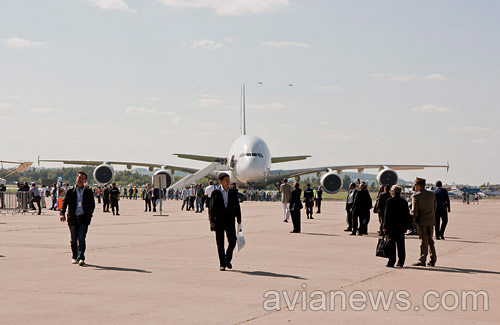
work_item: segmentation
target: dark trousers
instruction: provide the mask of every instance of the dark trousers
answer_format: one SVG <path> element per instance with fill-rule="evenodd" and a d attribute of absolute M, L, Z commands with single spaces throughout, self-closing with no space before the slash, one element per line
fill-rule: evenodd
<path fill-rule="evenodd" d="M 192 196 L 190 197 L 189 206 L 187 209 L 188 210 L 192 210 L 190 209 L 194 210 L 194 204 L 195 198 L 196 197 Z"/>
<path fill-rule="evenodd" d="M 447 208 L 445 207 L 443 208 L 441 207 L 436 209 L 435 218 L 436 223 L 435 226 L 435 231 L 436 237 L 444 237 L 444 233 L 448 222 L 448 217 Z M 442 224 L 441 222 L 442 219 Z"/>
<path fill-rule="evenodd" d="M 321 212 L 321 202 L 322 200 L 320 199 L 318 199 L 316 200 L 317 212 L 315 213 L 320 214 Z"/>
<path fill-rule="evenodd" d="M 234 223 L 232 224 L 218 225 L 217 223 L 215 229 L 218 254 L 221 267 L 225 267 L 229 263 L 232 261 L 233 251 L 236 245 L 237 238 L 236 237 L 236 232 Z M 226 234 L 228 242 L 228 246 L 226 251 L 224 251 L 224 246 L 225 242 L 224 237 L 224 233 Z"/>
<path fill-rule="evenodd" d="M 79 223 L 73 225 L 69 225 L 71 240 L 70 245 L 71 243 L 72 257 L 74 259 L 81 260 L 85 260 L 85 255 L 84 255 L 86 248 L 86 236 L 88 229 L 88 225 L 84 224 L 77 224 Z"/>
<path fill-rule="evenodd" d="M 114 215 L 115 213 L 115 207 L 116 209 L 116 214 L 120 213 L 119 212 L 119 207 L 118 200 L 111 199 L 111 208 Z"/>
<path fill-rule="evenodd" d="M 347 214 L 346 221 L 348 225 L 348 229 L 351 229 L 352 231 L 353 223 L 353 215 L 351 209 L 353 204 L 347 204 L 346 209 Z"/>
<path fill-rule="evenodd" d="M 103 202 L 103 212 L 109 212 L 109 200 L 104 199 Z"/>
<path fill-rule="evenodd" d="M 151 211 L 151 199 L 146 198 L 145 201 L 145 212 L 149 210 L 150 213 Z"/>
<path fill-rule="evenodd" d="M 296 232 L 300 233 L 301 231 L 301 210 L 299 209 L 295 209 L 290 211 L 293 225 L 293 231 Z"/>
<path fill-rule="evenodd" d="M 367 234 L 368 222 L 369 224 L 370 218 L 370 214 L 368 209 L 368 212 L 366 212 L 359 214 L 357 213 L 353 214 L 353 222 L 352 233 L 356 233 L 357 230 L 360 234 Z"/>
<path fill-rule="evenodd" d="M 389 257 L 388 265 L 394 266 L 396 262 L 396 249 L 397 247 L 398 266 L 403 266 L 404 264 L 406 255 L 405 250 L 405 237 L 404 233 L 389 233 L 388 250 L 388 259 Z"/>
<path fill-rule="evenodd" d="M 38 207 L 38 212 L 39 210 L 38 214 L 41 214 L 41 203 L 40 205 L 41 197 L 39 196 L 35 196 L 37 197 L 33 197 L 32 201 L 31 201 L 33 205 L 34 208 L 34 203 L 36 203 Z"/>

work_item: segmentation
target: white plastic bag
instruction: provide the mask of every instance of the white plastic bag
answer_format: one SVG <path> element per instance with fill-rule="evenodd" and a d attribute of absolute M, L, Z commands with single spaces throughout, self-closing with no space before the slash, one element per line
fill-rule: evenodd
<path fill-rule="evenodd" d="M 238 253 L 245 245 L 245 241 L 244 234 L 243 234 L 241 225 L 238 225 L 237 239 Z"/>

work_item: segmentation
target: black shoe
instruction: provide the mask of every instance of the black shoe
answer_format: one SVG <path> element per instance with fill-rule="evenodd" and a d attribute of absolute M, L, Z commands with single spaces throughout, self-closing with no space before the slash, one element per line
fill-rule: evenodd
<path fill-rule="evenodd" d="M 444 236 L 442 235 L 441 234 L 441 239 L 444 240 L 445 240 Z"/>
<path fill-rule="evenodd" d="M 228 269 L 232 269 L 232 264 L 230 262 L 226 262 L 226 266 Z"/>
<path fill-rule="evenodd" d="M 347 232 L 351 232 L 352 230 L 352 228 L 348 228 L 343 231 Z"/>
<path fill-rule="evenodd" d="M 283 222 L 288 223 L 288 220 L 283 220 Z"/>
<path fill-rule="evenodd" d="M 311 215 L 310 219 L 314 219 Z"/>
<path fill-rule="evenodd" d="M 384 265 L 387 267 L 394 268 L 394 265 L 388 264 Z"/>
<path fill-rule="evenodd" d="M 353 233 L 350 234 L 350 236 L 355 236 L 357 234 L 353 232 Z"/>
<path fill-rule="evenodd" d="M 427 265 L 428 266 L 434 267 L 435 266 L 435 262 L 428 262 Z"/>
<path fill-rule="evenodd" d="M 227 269 L 223 266 L 221 266 L 220 269 L 220 271 L 224 271 Z"/>
<path fill-rule="evenodd" d="M 412 266 L 426 266 L 425 263 L 419 262 L 415 262 L 417 263 L 413 263 Z"/>
<path fill-rule="evenodd" d="M 442 239 L 438 236 L 437 235 L 436 240 L 439 240 Z"/>
<path fill-rule="evenodd" d="M 121 214 L 117 213 L 115 214 L 118 216 Z"/>
<path fill-rule="evenodd" d="M 396 264 L 397 267 L 401 268 L 405 267 L 401 264 Z"/>

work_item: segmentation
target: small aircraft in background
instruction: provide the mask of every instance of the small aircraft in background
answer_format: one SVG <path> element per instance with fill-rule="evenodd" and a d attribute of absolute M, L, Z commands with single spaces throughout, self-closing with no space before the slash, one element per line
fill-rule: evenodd
<path fill-rule="evenodd" d="M 483 191 L 483 194 L 487 196 L 493 197 L 500 196 L 500 191 L 494 189 L 490 187 L 488 190 Z"/>

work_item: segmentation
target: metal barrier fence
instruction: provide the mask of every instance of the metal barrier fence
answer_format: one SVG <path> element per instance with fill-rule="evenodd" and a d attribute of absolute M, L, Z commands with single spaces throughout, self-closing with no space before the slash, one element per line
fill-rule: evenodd
<path fill-rule="evenodd" d="M 0 192 L 0 214 L 13 214 L 24 213 L 28 211 L 30 201 L 29 192 Z"/>

